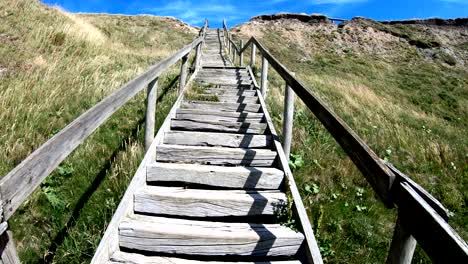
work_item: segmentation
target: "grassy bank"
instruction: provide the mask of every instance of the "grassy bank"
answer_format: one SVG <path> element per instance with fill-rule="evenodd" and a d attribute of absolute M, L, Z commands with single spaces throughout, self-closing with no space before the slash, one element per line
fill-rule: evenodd
<path fill-rule="evenodd" d="M 420 32 L 427 32 L 424 28 L 397 26 L 393 31 L 405 32 L 413 41 L 401 40 L 388 32 L 380 31 L 377 25 L 354 22 L 344 26 L 302 23 L 291 21 L 245 23 L 232 31 L 246 40 L 253 34 L 285 65 L 354 129 L 380 157 L 388 160 L 410 176 L 443 203 L 454 214 L 450 221 L 463 238 L 468 239 L 468 188 L 467 145 L 468 124 L 466 118 L 468 114 L 468 70 L 464 64 L 448 62 L 438 55 L 428 58 L 427 54 L 442 54 L 448 50 L 459 56 L 458 60 L 466 60 L 461 42 L 468 40 L 462 36 L 467 29 L 435 28 L 430 35 L 421 36 Z M 296 100 L 292 153 L 297 167 L 294 172 L 318 240 L 325 261 L 329 263 L 384 263 L 392 236 L 397 211 L 386 209 L 376 196 L 372 189 L 341 148 L 300 100 Z M 267 102 L 277 128 L 282 127 L 284 81 L 270 69 Z M 413 43 L 430 42 L 436 37 L 442 48 L 422 49 Z M 418 249 L 415 255 L 414 264 L 430 262 L 422 250 Z"/>
<path fill-rule="evenodd" d="M 173 19 L 144 16 L 133 17 L 98 15 L 74 15 L 45 6 L 34 0 L 7 0 L 0 3 L 0 110 L 0 149 L 0 175 L 6 174 L 33 151 L 75 118 L 151 65 L 168 56 L 193 39 L 196 32 L 182 23 Z M 117 113 L 78 148 L 41 186 L 16 213 L 9 222 L 23 263 L 51 262 L 58 263 L 81 263 L 89 261 L 143 154 L 142 137 L 145 103 L 145 94 L 141 93 Z M 158 128 L 176 97 L 178 65 L 161 77 L 157 117 Z"/>

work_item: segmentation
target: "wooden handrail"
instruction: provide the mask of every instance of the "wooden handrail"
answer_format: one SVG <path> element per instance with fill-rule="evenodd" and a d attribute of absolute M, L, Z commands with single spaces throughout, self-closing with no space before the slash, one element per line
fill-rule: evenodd
<path fill-rule="evenodd" d="M 145 72 L 129 82 L 93 107 L 81 115 L 31 154 L 15 168 L 0 180 L 0 193 L 3 206 L 4 221 L 8 220 L 22 203 L 59 164 L 77 147 L 113 114 L 145 87 L 157 78 L 165 71 L 181 59 L 185 57 L 205 39 L 201 36 L 168 58 L 151 67 Z M 207 25 L 207 21 L 203 30 L 205 32 Z"/>
<path fill-rule="evenodd" d="M 396 204 L 399 209 L 399 216 L 394 238 L 388 261 L 389 263 L 396 259 L 402 261 L 410 261 L 414 250 L 413 236 L 432 259 L 437 262 L 459 262 L 468 263 L 468 245 L 447 223 L 449 215 L 448 210 L 437 200 L 419 185 L 397 169 L 391 164 L 380 159 L 354 131 L 320 99 L 316 96 L 283 65 L 258 41 L 253 36 L 245 45 L 239 49 L 232 43 L 235 50 L 241 54 L 253 44 L 262 55 L 266 65 L 270 64 L 285 81 L 287 86 L 291 88 L 295 93 L 320 121 L 345 151 L 358 168 L 387 207 L 391 208 Z M 399 237 L 402 233 L 399 227 L 408 232 L 410 237 Z M 407 239 L 402 245 L 398 239 Z"/>

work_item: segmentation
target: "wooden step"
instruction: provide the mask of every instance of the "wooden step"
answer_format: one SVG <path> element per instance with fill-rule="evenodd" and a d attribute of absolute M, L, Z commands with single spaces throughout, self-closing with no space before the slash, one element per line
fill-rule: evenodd
<path fill-rule="evenodd" d="M 145 256 L 140 254 L 134 253 L 130 253 L 119 251 L 114 252 L 110 259 L 109 264 L 201 264 L 205 263 L 212 264 L 301 264 L 301 261 L 284 261 L 262 262 L 216 262 L 210 261 L 208 262 L 169 257 Z"/>
<path fill-rule="evenodd" d="M 232 167 L 185 164 L 163 163 L 154 162 L 147 167 L 147 182 L 175 182 L 204 185 L 216 187 L 220 187 L 242 189 L 279 189 L 284 179 L 284 172 L 275 168 L 251 167 Z"/>
<path fill-rule="evenodd" d="M 259 112 L 261 108 L 261 104 L 250 104 L 228 103 L 208 102 L 196 101 L 184 101 L 181 105 L 182 108 L 198 109 L 202 110 L 217 111 L 223 111 L 246 112 L 250 112 L 255 113 Z"/>
<path fill-rule="evenodd" d="M 205 115 L 210 116 L 231 117 L 239 118 L 252 119 L 257 119 L 264 118 L 264 114 L 262 113 L 239 112 L 229 111 L 214 111 L 195 109 L 188 109 L 190 108 L 184 109 L 180 108 L 176 110 L 176 115 L 186 114 Z"/>
<path fill-rule="evenodd" d="M 134 199 L 134 208 L 135 212 L 148 214 L 178 216 L 189 217 L 228 217 L 233 216 L 237 217 L 250 216 L 272 216 L 282 214 L 286 208 L 286 195 L 279 191 L 256 191 L 234 190 L 215 190 L 187 189 L 179 187 L 168 187 L 146 186 L 135 192 Z"/>
<path fill-rule="evenodd" d="M 232 89 L 223 88 L 225 89 L 217 88 L 206 88 L 208 89 L 204 89 L 203 92 L 204 94 L 217 95 L 221 95 L 226 96 L 224 95 L 233 96 L 255 96 L 257 95 L 257 91 L 256 90 L 248 89 Z"/>
<path fill-rule="evenodd" d="M 264 121 L 264 117 L 233 117 L 218 115 L 212 114 L 214 115 L 206 114 L 176 114 L 176 119 L 185 119 L 206 120 L 210 120 L 216 122 L 240 122 L 255 123 L 259 123 Z M 239 113 L 237 112 L 230 112 L 233 113 Z"/>
<path fill-rule="evenodd" d="M 235 103 L 251 104 L 255 104 L 259 102 L 258 99 L 258 97 L 254 96 L 249 96 L 223 95 L 217 95 L 218 101 L 218 102 Z"/>
<path fill-rule="evenodd" d="M 304 235 L 279 224 L 263 224 L 231 223 L 195 221 L 158 217 L 135 215 L 119 224 L 119 241 L 121 248 L 131 249 L 156 253 L 215 256 L 226 256 L 226 260 L 234 256 L 295 256 L 304 240 Z"/>
<path fill-rule="evenodd" d="M 209 165 L 246 166 L 253 166 L 266 167 L 273 166 L 278 152 L 265 149 L 255 149 L 233 148 L 211 147 L 189 146 L 167 145 L 158 145 L 156 153 L 156 160 L 164 162 L 195 163 Z"/>
<path fill-rule="evenodd" d="M 234 122 L 212 121 L 205 119 L 171 119 L 171 130 L 194 131 L 219 132 L 233 133 L 246 134 L 264 134 L 267 127 L 267 123 L 251 122 Z"/>
<path fill-rule="evenodd" d="M 219 85 L 252 85 L 252 81 L 250 80 L 238 80 L 233 78 L 231 79 L 215 78 L 211 78 L 213 79 L 195 79 L 195 81 L 196 81 L 203 84 L 207 84 L 212 85 L 210 84 Z"/>
<path fill-rule="evenodd" d="M 164 144 L 196 146 L 207 146 L 224 147 L 247 148 L 264 148 L 272 146 L 272 135 L 261 135 L 239 134 L 217 133 L 195 132 L 169 131 L 164 134 Z"/>

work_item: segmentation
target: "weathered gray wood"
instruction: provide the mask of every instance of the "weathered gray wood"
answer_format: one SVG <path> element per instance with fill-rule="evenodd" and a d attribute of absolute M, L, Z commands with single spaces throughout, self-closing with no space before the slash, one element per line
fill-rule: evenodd
<path fill-rule="evenodd" d="M 198 38 L 188 45 L 181 49 L 172 56 L 149 68 L 146 72 L 129 82 L 80 116 L 30 155 L 13 170 L 0 180 L 0 190 L 1 196 L 4 202 L 4 216 L 7 221 L 15 211 L 21 204 L 60 163 L 79 145 L 114 113 L 121 107 L 149 84 L 153 80 L 188 53 L 204 39 Z"/>
<path fill-rule="evenodd" d="M 154 138 L 155 134 L 155 118 L 156 110 L 157 96 L 158 78 L 157 78 L 149 84 L 147 90 L 147 98 L 146 102 L 147 104 L 146 108 L 145 125 L 145 151 L 148 151 Z"/>
<path fill-rule="evenodd" d="M 270 146 L 272 142 L 272 139 L 270 135 L 262 135 L 240 134 L 216 133 L 196 132 L 168 131 L 165 135 L 164 140 L 164 144 L 173 145 L 204 146 L 226 147 L 245 148 L 265 148 Z"/>
<path fill-rule="evenodd" d="M 211 121 L 203 119 L 173 119 L 171 123 L 171 129 L 175 130 L 194 131 L 200 131 L 223 132 L 233 133 L 250 134 L 264 134 L 267 127 L 265 123 L 261 123 L 253 122 L 255 123 L 239 122 L 231 122 Z"/>
<path fill-rule="evenodd" d="M 240 59 L 240 66 L 243 67 L 244 63 L 244 58 L 243 53 L 242 51 L 239 55 Z M 240 47 L 242 50 L 243 46 L 243 40 L 240 40 Z"/>
<path fill-rule="evenodd" d="M 386 263 L 389 264 L 410 264 L 412 260 L 415 248 L 417 243 L 415 239 L 412 237 L 411 233 L 406 230 L 401 221 L 400 216 L 398 216 L 394 231 L 393 237 L 390 248 Z"/>
<path fill-rule="evenodd" d="M 244 189 L 255 189 L 259 190 L 266 189 L 278 189 L 281 185 L 284 178 L 284 173 L 276 168 L 250 167 L 232 167 L 218 166 L 200 165 L 186 164 L 164 163 L 153 163 L 147 167 L 147 180 L 150 182 L 179 182 L 211 186 Z"/>
<path fill-rule="evenodd" d="M 403 182 L 399 184 L 400 189 L 398 192 L 399 215 L 401 223 L 406 231 L 411 233 L 434 263 L 468 263 L 468 245 L 436 211 L 415 191 L 408 182 Z"/>
<path fill-rule="evenodd" d="M 261 92 L 263 97 L 266 98 L 266 94 L 268 83 L 268 71 L 269 63 L 266 57 L 264 55 L 262 58 L 262 64 L 261 83 Z"/>
<path fill-rule="evenodd" d="M 0 255 L 1 263 L 6 264 L 19 264 L 21 263 L 17 253 L 15 244 L 13 238 L 12 232 L 11 231 L 7 231 L 0 235 Z"/>
<path fill-rule="evenodd" d="M 283 129 L 283 144 L 282 144 L 286 158 L 289 160 L 291 149 L 292 138 L 292 134 L 294 118 L 294 92 L 289 85 L 286 84 L 284 104 L 284 108 Z"/>
<path fill-rule="evenodd" d="M 217 256 L 227 256 L 226 260 L 233 256 L 292 256 L 296 254 L 304 239 L 303 235 L 283 226 L 276 224 L 221 223 L 217 222 L 194 221 L 156 217 L 134 215 L 134 219 L 129 219 L 121 224 L 119 228 L 121 247 L 146 251 L 177 254 Z"/>
<path fill-rule="evenodd" d="M 260 110 L 260 105 L 258 104 L 249 104 L 227 103 L 205 102 L 195 101 L 190 101 L 186 102 L 183 102 L 182 105 L 183 108 L 197 109 L 201 110 L 220 111 L 228 111 L 245 112 L 249 112 L 256 113 Z"/>
<path fill-rule="evenodd" d="M 251 56 L 250 65 L 251 67 L 255 66 L 256 60 L 256 48 L 255 44 L 252 44 Z"/>
<path fill-rule="evenodd" d="M 218 147 L 181 146 L 173 145 L 159 145 L 157 151 L 157 155 L 156 160 L 164 162 L 195 163 L 209 165 L 248 166 L 257 166 L 261 167 L 272 166 L 278 154 L 274 151 L 263 149 L 224 148 Z"/>
<path fill-rule="evenodd" d="M 227 88 L 223 89 L 219 88 L 208 88 L 210 89 L 206 89 L 202 92 L 205 94 L 217 95 L 226 96 L 256 96 L 257 92 L 255 90 L 245 89 L 237 89 Z"/>
<path fill-rule="evenodd" d="M 148 214 L 177 216 L 194 217 L 224 217 L 235 216 L 239 217 L 246 216 L 272 216 L 282 214 L 287 203 L 286 195 L 279 191 L 255 191 L 233 190 L 215 190 L 187 189 L 179 187 L 167 187 L 145 186 L 136 192 L 134 198 L 136 212 Z"/>
<path fill-rule="evenodd" d="M 284 154 L 281 144 L 278 140 L 278 137 L 271 118 L 267 110 L 266 104 L 263 96 L 259 93 L 259 101 L 264 112 L 266 122 L 268 126 L 268 129 L 273 137 L 274 141 L 273 140 L 274 147 L 278 154 L 278 166 L 285 172 L 286 183 L 294 202 L 294 206 L 293 208 L 299 219 L 299 223 L 305 236 L 306 242 L 305 246 L 306 258 L 309 263 L 319 264 L 323 264 L 323 262 L 320 251 L 311 226 L 308 215 L 306 211 L 292 173 L 289 166 L 288 160 Z"/>
<path fill-rule="evenodd" d="M 301 262 L 296 260 L 290 261 L 284 261 L 262 262 L 220 262 L 208 261 L 210 262 L 203 261 L 199 261 L 183 259 L 179 258 L 167 257 L 145 256 L 140 254 L 132 253 L 127 253 L 119 251 L 114 253 L 110 260 L 109 264 L 201 264 L 205 263 L 214 264 L 301 264 Z"/>
<path fill-rule="evenodd" d="M 189 119 L 204 120 L 208 120 L 216 122 L 238 122 L 245 123 L 243 122 L 250 123 L 259 123 L 263 121 L 263 116 L 257 117 L 232 117 L 220 115 L 214 115 L 216 114 L 210 115 L 209 113 L 207 114 L 177 114 L 176 117 L 178 119 Z M 236 112 L 230 112 L 233 113 L 238 113 Z M 219 112 L 222 113 L 224 112 Z"/>
<path fill-rule="evenodd" d="M 241 112 L 227 111 L 213 111 L 209 110 L 193 109 L 185 108 L 187 109 L 179 108 L 181 109 L 177 109 L 176 114 L 177 118 L 179 115 L 188 114 L 198 115 L 215 116 L 224 117 L 241 118 L 249 120 L 250 119 L 260 119 L 264 118 L 264 114 L 262 113 Z"/>
<path fill-rule="evenodd" d="M 202 43 L 199 43 L 196 49 L 195 66 L 195 70 L 199 69 L 200 67 L 201 60 L 202 56 Z"/>
<path fill-rule="evenodd" d="M 179 93 L 182 93 L 184 89 L 186 84 L 187 74 L 188 56 L 189 55 L 187 55 L 183 57 L 181 61 L 181 71 L 179 81 Z"/>
<path fill-rule="evenodd" d="M 7 222 L 3 222 L 1 223 L 0 224 L 0 235 L 2 235 L 6 230 L 7 232 L 8 227 L 8 223 Z"/>

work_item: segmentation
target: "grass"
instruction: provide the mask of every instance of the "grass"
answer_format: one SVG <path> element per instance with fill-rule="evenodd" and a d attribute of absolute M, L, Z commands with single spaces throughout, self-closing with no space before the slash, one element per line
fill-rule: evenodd
<path fill-rule="evenodd" d="M 360 38 L 364 31 L 363 26 L 346 26 L 341 33 L 321 25 L 306 27 L 301 32 L 299 24 L 295 30 L 295 38 L 290 38 L 289 33 L 279 26 L 267 24 L 255 32 L 262 32 L 256 37 L 314 93 L 321 98 L 356 131 L 359 136 L 382 158 L 388 160 L 410 176 L 444 204 L 454 215 L 449 221 L 464 239 L 468 239 L 468 169 L 467 165 L 468 141 L 463 135 L 468 134 L 467 116 L 468 84 L 467 70 L 463 66 L 451 67 L 437 60 L 429 61 L 411 44 L 393 46 L 383 37 L 379 45 L 388 45 L 388 53 L 373 54 L 374 50 L 363 50 L 366 39 L 362 39 L 360 45 L 354 46 L 352 40 L 340 44 L 332 34 L 344 39 Z M 292 150 L 295 176 L 326 263 L 384 263 L 392 237 L 397 211 L 385 208 L 364 178 L 338 144 L 300 100 L 296 100 Z M 270 67 L 267 103 L 276 128 L 282 127 L 284 82 Z M 418 246 L 413 263 L 428 263 L 431 261 Z M 419 36 L 413 27 L 398 26 L 392 30 L 409 31 L 414 36 Z M 248 31 L 240 31 L 242 37 L 247 40 Z M 261 67 L 258 63 L 254 68 L 258 72 Z"/>
<path fill-rule="evenodd" d="M 134 17 L 99 15 L 75 15 L 45 6 L 34 0 L 9 0 L 0 2 L 0 66 L 2 70 L 0 85 L 0 144 L 0 175 L 5 175 L 32 152 L 75 118 L 153 64 L 166 57 L 191 41 L 196 34 L 176 20 L 147 16 Z M 22 262 L 29 263 L 47 262 L 60 263 L 78 263 L 89 262 L 97 245 L 144 153 L 142 129 L 145 109 L 145 95 L 143 91 L 121 109 L 90 137 L 59 166 L 28 199 L 9 222 L 14 235 Z M 177 96 L 178 64 L 161 77 L 157 113 L 157 128 L 161 123 Z"/>

